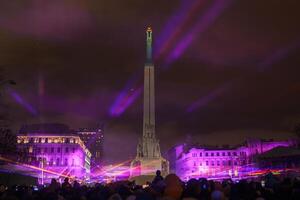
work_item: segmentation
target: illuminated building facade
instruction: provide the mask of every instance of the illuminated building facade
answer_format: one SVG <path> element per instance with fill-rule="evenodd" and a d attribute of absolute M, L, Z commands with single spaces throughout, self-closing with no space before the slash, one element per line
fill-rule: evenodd
<path fill-rule="evenodd" d="M 87 128 L 82 128 L 77 132 L 82 141 L 84 142 L 85 146 L 89 149 L 92 154 L 91 164 L 92 166 L 96 165 L 100 165 L 103 158 L 103 140 L 104 138 L 103 133 L 103 129 L 97 128 L 93 129 Z"/>
<path fill-rule="evenodd" d="M 188 145 L 184 144 L 173 147 L 169 152 L 169 159 L 172 172 L 178 174 L 183 180 L 187 180 L 191 178 L 205 177 L 206 178 L 238 178 L 246 175 L 250 170 L 254 170 L 256 168 L 255 161 L 256 156 L 280 146 L 285 147 L 295 146 L 296 145 L 294 141 L 276 141 L 248 140 L 244 145 L 233 147 L 226 146 L 222 147 L 205 147 L 197 145 Z"/>
<path fill-rule="evenodd" d="M 19 151 L 22 152 L 23 157 L 19 157 L 19 162 L 28 164 L 32 166 L 36 166 L 40 171 L 47 171 L 52 173 L 39 173 L 38 176 L 44 183 L 49 182 L 51 178 L 63 178 L 67 176 L 77 178 L 83 180 L 88 179 L 90 171 L 91 155 L 90 151 L 86 147 L 84 143 L 77 134 L 70 130 L 69 130 L 67 126 L 54 124 L 49 124 L 45 125 L 35 125 L 23 127 L 17 137 L 17 146 Z"/>

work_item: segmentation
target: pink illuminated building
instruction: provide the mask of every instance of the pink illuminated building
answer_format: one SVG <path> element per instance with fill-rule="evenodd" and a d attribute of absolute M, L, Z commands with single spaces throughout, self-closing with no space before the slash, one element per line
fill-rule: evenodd
<path fill-rule="evenodd" d="M 49 182 L 51 178 L 61 178 L 70 177 L 82 180 L 89 179 L 91 157 L 91 153 L 86 147 L 84 143 L 76 133 L 70 130 L 67 126 L 59 124 L 40 124 L 38 125 L 32 125 L 23 127 L 17 137 L 17 145 L 19 150 L 23 156 L 19 158 L 19 162 L 28 164 L 37 167 L 37 175 L 41 183 L 45 183 Z"/>
<path fill-rule="evenodd" d="M 85 146 L 89 149 L 92 154 L 91 163 L 92 168 L 96 167 L 97 166 L 101 166 L 102 164 L 104 152 L 103 149 L 103 141 L 104 137 L 103 133 L 103 129 L 99 128 L 81 128 L 77 133 L 82 141 L 84 142 Z"/>
<path fill-rule="evenodd" d="M 241 178 L 251 171 L 256 169 L 255 160 L 256 156 L 280 146 L 287 147 L 294 146 L 296 145 L 294 141 L 277 141 L 249 140 L 243 145 L 232 147 L 227 146 L 219 147 L 206 147 L 198 145 L 190 145 L 184 144 L 173 147 L 169 152 L 169 158 L 171 170 L 180 176 L 183 180 L 187 180 L 191 178 L 197 178 L 201 177 L 210 178 Z"/>

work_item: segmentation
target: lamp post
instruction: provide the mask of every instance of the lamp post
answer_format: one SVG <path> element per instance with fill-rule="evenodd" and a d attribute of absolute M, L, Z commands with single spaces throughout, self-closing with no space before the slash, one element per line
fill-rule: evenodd
<path fill-rule="evenodd" d="M 42 155 L 41 163 L 40 161 L 40 166 L 42 170 L 41 171 L 41 177 L 42 175 L 41 180 L 41 184 L 44 185 L 44 167 L 46 163 L 46 158 L 44 156 L 44 152 Z"/>

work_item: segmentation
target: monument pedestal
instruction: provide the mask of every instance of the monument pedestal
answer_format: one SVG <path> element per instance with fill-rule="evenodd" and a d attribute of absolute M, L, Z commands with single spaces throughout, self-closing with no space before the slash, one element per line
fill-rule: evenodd
<path fill-rule="evenodd" d="M 138 158 L 134 159 L 131 163 L 131 177 L 145 175 L 155 175 L 157 170 L 160 170 L 163 176 L 166 176 L 169 172 L 169 162 L 165 159 L 161 157 L 159 158 L 152 158 L 154 159 L 148 158 Z"/>

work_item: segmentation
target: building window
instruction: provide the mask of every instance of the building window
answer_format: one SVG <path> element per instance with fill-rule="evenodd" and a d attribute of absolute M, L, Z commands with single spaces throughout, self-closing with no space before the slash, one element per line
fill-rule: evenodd
<path fill-rule="evenodd" d="M 200 157 L 202 157 L 202 153 L 200 153 Z"/>
<path fill-rule="evenodd" d="M 208 155 L 208 153 L 205 153 L 206 158 Z"/>
<path fill-rule="evenodd" d="M 229 166 L 231 166 L 231 160 L 229 160 L 228 163 Z"/>
<path fill-rule="evenodd" d="M 69 148 L 67 146 L 65 149 L 66 154 L 67 153 L 69 152 Z"/>
<path fill-rule="evenodd" d="M 237 152 L 233 152 L 233 155 L 236 156 L 237 156 Z"/>
<path fill-rule="evenodd" d="M 202 166 L 202 162 L 200 162 L 199 165 Z"/>
<path fill-rule="evenodd" d="M 29 153 L 33 153 L 33 147 L 31 145 L 28 150 Z"/>
<path fill-rule="evenodd" d="M 214 155 L 214 153 L 211 153 L 212 158 Z"/>
<path fill-rule="evenodd" d="M 234 161 L 234 165 L 236 166 L 237 165 L 237 161 Z"/>
<path fill-rule="evenodd" d="M 231 156 L 231 152 L 228 152 L 228 156 Z"/>
<path fill-rule="evenodd" d="M 209 164 L 208 160 L 207 162 L 206 160 L 206 166 L 210 165 Z"/>
<path fill-rule="evenodd" d="M 225 152 L 222 152 L 222 156 L 225 156 Z"/>
<path fill-rule="evenodd" d="M 58 148 L 57 149 L 57 153 L 60 153 L 60 150 L 62 149 Z"/>
<path fill-rule="evenodd" d="M 220 166 L 220 162 L 218 160 L 217 162 L 217 166 Z"/>
<path fill-rule="evenodd" d="M 75 148 L 72 148 L 72 153 L 75 153 Z"/>
<path fill-rule="evenodd" d="M 100 157 L 100 152 L 98 151 L 96 151 L 96 155 L 95 156 L 96 158 Z"/>
<path fill-rule="evenodd" d="M 67 166 L 68 164 L 68 159 L 66 157 L 64 160 L 64 165 Z"/>
<path fill-rule="evenodd" d="M 51 147 L 51 153 L 54 153 L 54 147 Z"/>
<path fill-rule="evenodd" d="M 214 161 L 211 161 L 211 166 L 214 166 Z"/>
<path fill-rule="evenodd" d="M 218 153 L 217 151 L 216 156 L 220 156 L 219 151 Z"/>
<path fill-rule="evenodd" d="M 222 162 L 223 166 L 226 166 L 226 161 L 224 161 Z"/>
<path fill-rule="evenodd" d="M 60 164 L 60 159 L 58 157 L 56 160 L 56 165 L 59 166 Z"/>

